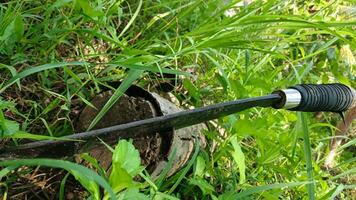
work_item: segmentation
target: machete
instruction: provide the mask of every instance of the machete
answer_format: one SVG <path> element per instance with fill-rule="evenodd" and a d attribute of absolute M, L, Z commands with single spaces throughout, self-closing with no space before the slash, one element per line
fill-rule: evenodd
<path fill-rule="evenodd" d="M 272 107 L 277 109 L 284 108 L 293 111 L 312 112 L 325 111 L 341 113 L 349 109 L 355 103 L 356 97 L 356 93 L 352 88 L 342 84 L 335 83 L 333 84 L 302 84 L 282 90 L 276 91 L 268 95 L 259 97 L 243 99 L 220 103 L 190 110 L 187 110 L 171 114 L 132 122 L 113 126 L 74 134 L 62 137 L 62 140 L 46 140 L 27 143 L 14 147 L 8 147 L 0 150 L 0 159 L 11 156 L 30 154 L 40 149 L 44 149 L 62 145 L 64 149 L 76 145 L 82 145 L 94 138 L 107 138 L 115 134 L 122 138 L 132 138 L 140 134 L 143 130 L 151 132 L 164 131 L 172 128 L 177 129 L 189 126 L 225 116 L 247 109 L 254 107 Z"/>

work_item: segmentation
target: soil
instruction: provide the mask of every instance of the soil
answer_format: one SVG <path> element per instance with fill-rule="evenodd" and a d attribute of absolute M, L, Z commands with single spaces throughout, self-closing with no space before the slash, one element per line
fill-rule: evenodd
<path fill-rule="evenodd" d="M 27 167 L 22 167 L 13 172 L 12 178 L 16 178 L 11 185 L 8 185 L 7 198 L 13 200 L 21 200 L 25 199 L 29 200 L 46 199 L 58 199 L 60 187 L 60 183 L 68 172 L 64 170 L 48 168 L 38 167 L 34 169 Z M 73 176 L 69 176 L 66 182 L 65 189 L 65 199 L 69 200 L 80 199 L 86 199 L 88 196 L 88 194 L 82 186 L 75 180 Z M 5 188 L 1 188 L 0 192 L 0 198 L 3 199 L 2 193 Z"/>

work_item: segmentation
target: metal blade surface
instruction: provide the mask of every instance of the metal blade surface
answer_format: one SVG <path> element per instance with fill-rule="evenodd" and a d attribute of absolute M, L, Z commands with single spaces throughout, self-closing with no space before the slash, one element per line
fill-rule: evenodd
<path fill-rule="evenodd" d="M 225 116 L 250 108 L 259 106 L 260 107 L 269 107 L 281 100 L 281 96 L 277 94 L 271 94 L 262 97 L 250 98 L 226 102 L 189 110 L 179 112 L 163 116 L 146 119 L 99 129 L 74 134 L 62 137 L 67 140 L 46 140 L 28 143 L 15 147 L 4 149 L 0 153 L 0 158 L 3 158 L 5 154 L 12 155 L 35 155 L 39 152 L 47 151 L 46 147 L 62 146 L 61 149 L 65 150 L 75 145 L 77 147 L 84 144 L 91 139 L 99 138 L 104 139 L 111 136 L 114 134 L 119 135 L 119 138 L 133 138 L 144 131 L 149 132 L 153 132 L 169 130 L 173 128 L 177 129 L 189 126 Z M 71 141 L 67 139 L 76 140 L 82 140 L 80 141 Z"/>

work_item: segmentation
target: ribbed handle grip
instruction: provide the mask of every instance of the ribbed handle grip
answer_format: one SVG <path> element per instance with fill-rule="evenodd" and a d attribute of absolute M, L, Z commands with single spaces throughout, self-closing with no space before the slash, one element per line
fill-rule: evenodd
<path fill-rule="evenodd" d="M 337 83 L 332 84 L 300 84 L 290 88 L 298 91 L 301 95 L 301 100 L 298 106 L 288 110 L 309 112 L 323 111 L 338 112 L 342 112 L 348 110 L 356 99 L 355 91 L 351 88 L 345 85 Z"/>

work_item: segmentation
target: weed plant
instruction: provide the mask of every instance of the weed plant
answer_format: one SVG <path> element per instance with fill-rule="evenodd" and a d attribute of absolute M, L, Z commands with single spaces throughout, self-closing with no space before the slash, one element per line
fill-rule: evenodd
<path fill-rule="evenodd" d="M 328 83 L 339 82 L 355 87 L 355 62 L 356 34 L 355 5 L 353 1 L 328 0 L 311 1 L 289 0 L 253 1 L 201 0 L 90 0 L 7 0 L 0 4 L 0 131 L 2 138 L 0 145 L 14 145 L 29 139 L 47 139 L 74 133 L 74 120 L 84 105 L 90 106 L 90 99 L 101 91 L 103 86 L 110 87 L 116 92 L 92 122 L 91 129 L 121 96 L 130 85 L 134 84 L 149 88 L 162 82 L 170 74 L 174 76 L 169 82 L 174 85 L 173 93 L 183 107 L 198 107 L 229 100 L 258 96 L 299 83 Z M 113 170 L 106 172 L 92 158 L 86 157 L 92 167 L 88 168 L 72 162 L 57 159 L 37 159 L 3 160 L 0 164 L 0 189 L 3 199 L 12 199 L 12 191 L 19 175 L 27 176 L 39 168 L 61 168 L 68 172 L 61 182 L 55 198 L 68 199 L 66 187 L 69 177 L 74 177 L 84 188 L 84 197 L 91 199 L 303 199 L 352 199 L 355 195 L 355 133 L 345 137 L 345 144 L 339 148 L 335 167 L 331 169 L 322 169 L 326 155 L 330 150 L 329 142 L 335 133 L 335 126 L 340 117 L 331 113 L 303 114 L 280 110 L 255 108 L 219 119 L 204 133 L 208 141 L 206 149 L 196 148 L 192 157 L 186 166 L 173 176 L 168 178 L 163 175 L 154 181 L 140 164 L 139 154 L 129 141 L 121 140 L 113 151 Z M 113 88 L 110 83 L 121 81 L 120 87 Z M 134 176 L 141 176 L 143 181 L 137 182 Z"/>

